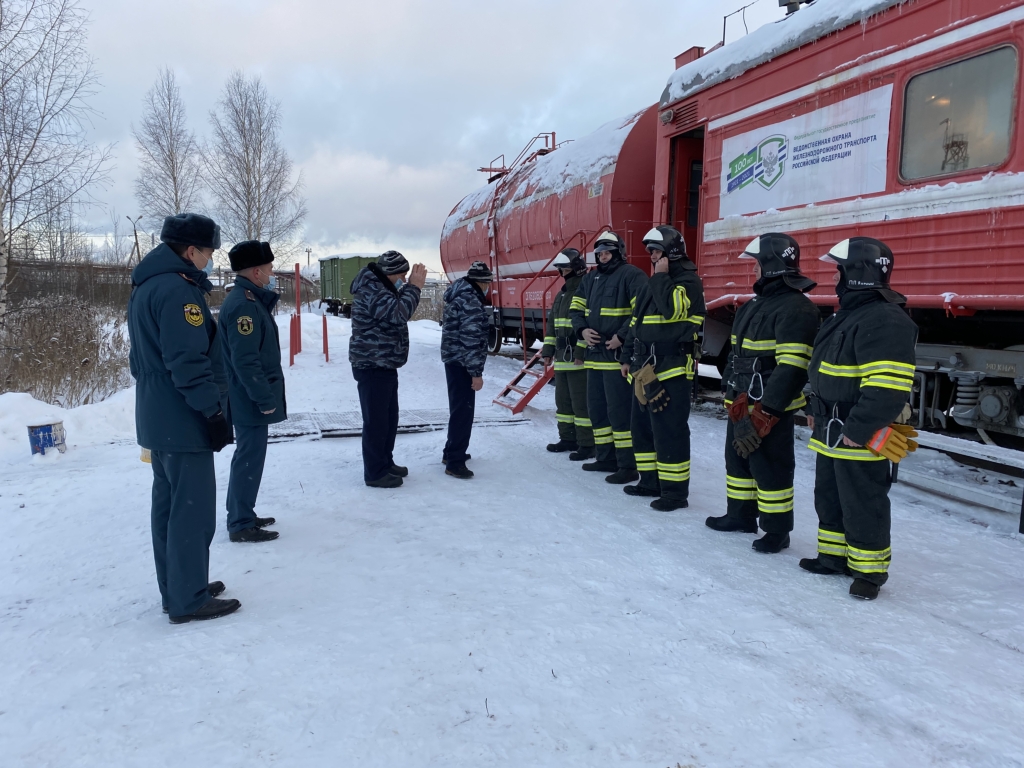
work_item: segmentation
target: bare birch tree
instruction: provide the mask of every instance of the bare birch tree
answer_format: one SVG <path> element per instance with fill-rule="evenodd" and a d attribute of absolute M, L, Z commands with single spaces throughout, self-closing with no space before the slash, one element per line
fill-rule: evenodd
<path fill-rule="evenodd" d="M 142 119 L 139 127 L 132 125 L 132 131 L 140 157 L 140 171 L 135 183 L 135 197 L 145 218 L 156 227 L 166 216 L 191 210 L 200 203 L 201 161 L 200 148 L 192 131 L 188 129 L 185 108 L 173 72 L 167 67 L 161 71 L 156 82 L 145 96 Z"/>
<path fill-rule="evenodd" d="M 85 47 L 86 15 L 73 0 L 0 0 L 0 191 L 0 217 L 8 246 L 0 252 L 0 325 L 7 313 L 7 258 L 13 237 L 53 211 L 73 205 L 90 185 L 103 180 L 110 151 L 88 143 L 84 124 L 90 113 L 88 101 L 98 82 Z"/>
<path fill-rule="evenodd" d="M 213 137 L 204 150 L 207 172 L 207 183 L 216 205 L 218 220 L 229 243 L 255 238 L 268 241 L 285 253 L 295 246 L 300 227 L 306 215 L 305 199 L 301 196 L 302 180 L 301 172 L 293 182 L 293 164 L 280 142 L 280 105 L 272 99 L 259 76 L 248 78 L 238 71 L 229 78 L 216 112 L 210 114 Z"/>

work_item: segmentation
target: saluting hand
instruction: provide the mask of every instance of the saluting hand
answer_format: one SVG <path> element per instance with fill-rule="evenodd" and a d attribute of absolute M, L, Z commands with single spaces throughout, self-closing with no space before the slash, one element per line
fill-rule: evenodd
<path fill-rule="evenodd" d="M 424 264 L 418 263 L 412 267 L 409 283 L 417 288 L 422 289 L 424 286 L 426 278 L 427 270 Z"/>

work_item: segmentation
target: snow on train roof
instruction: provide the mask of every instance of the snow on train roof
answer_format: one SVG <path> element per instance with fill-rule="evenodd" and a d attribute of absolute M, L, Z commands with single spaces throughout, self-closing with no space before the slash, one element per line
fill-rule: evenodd
<path fill-rule="evenodd" d="M 625 140 L 639 119 L 648 110 L 644 110 L 606 123 L 592 133 L 564 145 L 555 151 L 537 158 L 513 172 L 507 182 L 516 185 L 512 195 L 505 194 L 506 206 L 525 204 L 523 198 L 529 194 L 530 202 L 555 194 L 563 195 L 574 187 L 596 181 L 613 170 Z M 466 196 L 451 213 L 444 226 L 443 237 L 473 220 L 495 192 L 497 184 L 490 184 Z"/>
<path fill-rule="evenodd" d="M 660 106 L 665 106 L 690 96 L 713 85 L 735 78 L 744 72 L 784 54 L 858 22 L 862 23 L 869 17 L 910 0 L 818 0 L 812 4 L 774 23 L 764 25 L 741 39 L 715 50 L 675 71 L 670 78 L 660 100 Z"/>

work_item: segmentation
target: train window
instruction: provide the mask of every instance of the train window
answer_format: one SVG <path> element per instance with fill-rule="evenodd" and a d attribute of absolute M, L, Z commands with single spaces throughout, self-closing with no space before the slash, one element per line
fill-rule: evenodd
<path fill-rule="evenodd" d="M 906 86 L 900 174 L 904 180 L 914 180 L 1000 165 L 1008 157 L 1012 132 L 1018 67 L 1016 49 L 1004 47 L 912 77 Z"/>

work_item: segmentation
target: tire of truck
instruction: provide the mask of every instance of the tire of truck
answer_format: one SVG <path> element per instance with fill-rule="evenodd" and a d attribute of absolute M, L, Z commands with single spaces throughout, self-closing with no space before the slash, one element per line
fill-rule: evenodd
<path fill-rule="evenodd" d="M 501 330 L 496 326 L 491 325 L 488 330 L 487 352 L 491 355 L 495 355 L 499 353 L 501 349 L 503 340 Z"/>

